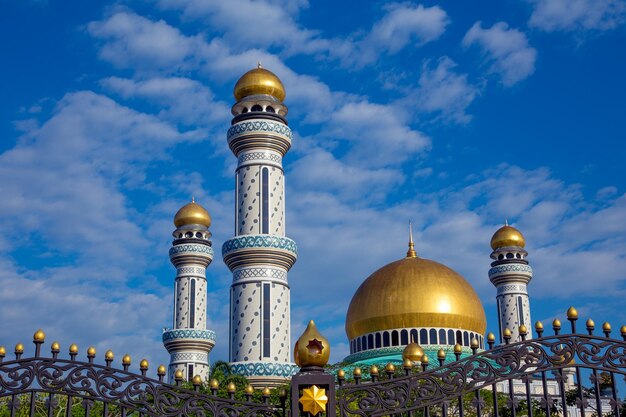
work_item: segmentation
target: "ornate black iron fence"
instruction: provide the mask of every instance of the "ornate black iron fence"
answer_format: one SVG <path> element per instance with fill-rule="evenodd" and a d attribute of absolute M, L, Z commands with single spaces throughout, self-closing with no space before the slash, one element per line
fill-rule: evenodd
<path fill-rule="evenodd" d="M 618 375 L 626 376 L 626 341 L 610 338 L 611 328 L 607 322 L 603 326 L 604 337 L 593 335 L 595 326 L 592 320 L 587 321 L 587 334 L 576 334 L 577 313 L 571 308 L 568 315 L 572 329 L 572 334 L 560 335 L 561 323 L 556 319 L 553 324 L 554 336 L 543 336 L 543 326 L 538 322 L 536 329 L 538 338 L 510 344 L 510 335 L 505 337 L 506 344 L 494 347 L 493 334 L 489 339 L 489 350 L 479 353 L 474 349 L 474 355 L 460 360 L 460 348 L 454 362 L 446 363 L 443 354 L 439 360 L 439 367 L 429 369 L 427 359 L 416 369 L 405 361 L 404 376 L 398 376 L 394 367 L 387 367 L 382 378 L 375 374 L 367 381 L 361 381 L 361 369 L 355 369 L 354 380 L 345 385 L 345 376 L 340 371 L 337 404 L 341 416 L 419 415 L 426 417 L 433 415 L 448 416 L 499 416 L 503 414 L 513 417 L 517 414 L 545 416 L 576 414 L 576 416 L 621 416 L 623 404 L 618 397 Z M 626 340 L 626 325 L 621 328 L 622 339 Z M 526 329 L 519 329 L 523 340 L 526 335 Z"/>
<path fill-rule="evenodd" d="M 94 364 L 95 349 L 91 348 L 87 352 L 88 362 L 77 361 L 78 348 L 74 345 L 70 346 L 70 359 L 59 359 L 59 343 L 52 343 L 52 357 L 42 357 L 43 332 L 38 331 L 35 335 L 35 355 L 23 359 L 24 345 L 16 344 L 14 360 L 5 361 L 6 352 L 4 348 L 0 348 L 0 414 L 12 417 L 29 416 L 67 417 L 74 416 L 84 416 L 123 417 L 132 415 L 145 416 L 228 416 L 233 417 L 266 416 L 285 417 L 285 403 L 280 408 L 269 404 L 269 391 L 264 391 L 262 402 L 252 402 L 252 391 L 246 391 L 246 401 L 234 400 L 234 387 L 229 389 L 229 398 L 216 397 L 217 386 L 211 385 L 211 394 L 200 391 L 202 380 L 194 378 L 192 390 L 181 387 L 182 375 L 177 376 L 175 385 L 164 383 L 165 368 L 161 365 L 157 371 L 158 380 L 147 377 L 148 363 L 143 359 L 140 364 L 141 375 L 129 372 L 130 356 L 123 357 L 123 370 L 112 367 L 113 355 L 110 350 L 105 356 L 106 366 Z"/>

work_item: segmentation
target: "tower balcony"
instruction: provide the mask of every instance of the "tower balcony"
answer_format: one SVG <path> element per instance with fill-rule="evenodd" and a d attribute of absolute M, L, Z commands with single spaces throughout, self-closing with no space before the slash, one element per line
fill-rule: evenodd
<path fill-rule="evenodd" d="M 214 346 L 216 341 L 216 334 L 214 331 L 205 329 L 165 329 L 162 336 L 163 343 L 169 353 L 184 349 L 196 349 L 208 352 L 210 352 Z"/>
<path fill-rule="evenodd" d="M 222 254 L 224 261 L 231 271 L 240 267 L 262 264 L 267 265 L 272 265 L 284 268 L 288 271 L 293 265 L 297 258 L 297 244 L 291 239 L 286 237 L 260 234 L 262 235 L 246 235 L 238 236 L 226 241 L 222 247 Z"/>

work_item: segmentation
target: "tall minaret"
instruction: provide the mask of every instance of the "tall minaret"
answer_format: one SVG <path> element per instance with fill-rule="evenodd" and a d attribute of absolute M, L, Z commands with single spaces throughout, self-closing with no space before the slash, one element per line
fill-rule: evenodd
<path fill-rule="evenodd" d="M 174 223 L 177 228 L 173 233 L 174 239 L 169 254 L 171 261 L 177 269 L 173 314 L 173 327 L 163 332 L 163 343 L 170 354 L 169 377 L 170 383 L 174 382 L 174 372 L 181 370 L 185 379 L 190 380 L 197 374 L 205 381 L 209 376 L 209 354 L 215 343 L 215 332 L 206 329 L 207 288 L 206 269 L 213 259 L 212 244 L 210 240 L 211 234 L 208 229 L 211 223 L 211 219 L 206 209 L 193 201 L 183 207 L 175 214 Z"/>
<path fill-rule="evenodd" d="M 493 250 L 490 256 L 493 260 L 488 274 L 490 281 L 497 287 L 497 303 L 500 337 L 500 342 L 503 342 L 502 333 L 505 328 L 511 329 L 512 335 L 511 342 L 519 341 L 519 326 L 523 324 L 527 327 L 528 331 L 527 339 L 531 338 L 532 325 L 530 313 L 530 305 L 527 286 L 532 278 L 532 270 L 526 259 L 528 252 L 524 250 L 525 240 L 521 232 L 505 223 L 505 225 L 496 231 L 491 240 L 491 246 Z"/>
<path fill-rule="evenodd" d="M 292 135 L 285 118 L 288 109 L 283 103 L 285 91 L 280 78 L 260 66 L 249 71 L 240 78 L 234 89 L 235 103 L 232 108 L 233 120 L 227 135 L 228 145 L 238 159 L 235 184 L 235 237 L 225 242 L 222 249 L 223 259 L 234 275 L 231 288 L 229 354 L 232 371 L 246 377 L 256 387 L 280 385 L 297 370 L 291 360 L 290 319 L 290 290 L 286 274 L 296 261 L 297 251 L 295 242 L 285 236 L 285 204 L 283 158 L 291 146 Z"/>

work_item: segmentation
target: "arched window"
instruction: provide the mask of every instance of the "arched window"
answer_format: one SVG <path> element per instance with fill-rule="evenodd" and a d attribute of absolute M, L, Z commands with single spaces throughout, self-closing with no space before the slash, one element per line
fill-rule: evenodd
<path fill-rule="evenodd" d="M 411 343 L 418 343 L 418 334 L 416 329 L 411 329 L 410 334 L 410 339 Z"/>
<path fill-rule="evenodd" d="M 452 330 L 448 330 L 448 343 L 449 345 L 453 345 L 455 344 L 454 331 Z"/>
<path fill-rule="evenodd" d="M 257 105 L 252 106 L 251 111 L 255 112 L 259 111 L 263 111 L 263 110 L 262 106 L 261 106 L 257 104 Z"/>
<path fill-rule="evenodd" d="M 437 330 L 435 329 L 430 329 L 429 333 L 430 343 L 431 344 L 436 344 L 438 343 L 437 338 Z"/>
<path fill-rule="evenodd" d="M 514 257 L 512 253 L 507 253 L 506 256 L 507 259 L 512 259 Z"/>
<path fill-rule="evenodd" d="M 439 332 L 439 344 L 445 345 L 447 343 L 446 338 L 446 332 L 444 329 L 440 329 Z"/>
<path fill-rule="evenodd" d="M 389 333 L 385 331 L 383 334 L 383 346 L 386 347 L 390 346 L 390 342 Z"/>
<path fill-rule="evenodd" d="M 399 344 L 399 337 L 398 332 L 399 331 L 396 330 L 392 331 L 392 346 L 398 346 Z"/>
<path fill-rule="evenodd" d="M 423 345 L 427 345 L 428 343 L 428 333 L 426 329 L 421 329 L 420 332 L 420 337 L 419 344 Z"/>
<path fill-rule="evenodd" d="M 246 107 L 245 106 L 242 110 L 242 114 L 245 113 L 249 112 L 248 111 L 248 108 Z"/>
<path fill-rule="evenodd" d="M 368 349 L 373 349 L 374 347 L 374 338 L 372 334 L 371 334 L 369 335 L 368 336 L 368 344 L 367 342 Z"/>
<path fill-rule="evenodd" d="M 382 344 L 381 341 L 381 337 L 380 333 L 376 333 L 375 338 L 375 340 L 376 348 L 380 348 Z"/>
<path fill-rule="evenodd" d="M 359 338 L 357 338 L 357 352 L 360 352 L 361 350 L 361 339 Z"/>
<path fill-rule="evenodd" d="M 503 260 L 504 259 L 504 255 L 503 254 L 499 254 L 501 255 L 498 255 L 498 260 Z"/>
<path fill-rule="evenodd" d="M 270 112 L 275 113 L 275 109 L 271 106 L 266 106 L 265 110 L 266 112 Z"/>
<path fill-rule="evenodd" d="M 361 338 L 361 342 L 362 350 L 367 350 L 367 341 L 366 336 L 362 336 Z"/>
<path fill-rule="evenodd" d="M 401 338 L 401 345 L 406 345 L 409 343 L 408 340 L 408 331 L 405 329 L 403 329 L 400 334 Z"/>
<path fill-rule="evenodd" d="M 456 343 L 462 345 L 463 341 L 462 340 L 462 332 L 459 330 L 457 330 L 456 333 Z"/>
<path fill-rule="evenodd" d="M 463 334 L 464 344 L 464 346 L 469 346 L 469 336 L 467 331 L 466 330 Z"/>

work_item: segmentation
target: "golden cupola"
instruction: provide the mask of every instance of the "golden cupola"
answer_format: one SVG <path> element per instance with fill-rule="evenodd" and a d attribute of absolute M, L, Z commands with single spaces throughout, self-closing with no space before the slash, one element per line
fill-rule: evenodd
<path fill-rule="evenodd" d="M 246 97 L 257 95 L 269 95 L 276 98 L 280 102 L 284 101 L 286 94 L 285 89 L 280 79 L 272 72 L 262 67 L 260 62 L 257 67 L 245 73 L 236 83 L 233 94 L 236 100 L 239 101 Z"/>
<path fill-rule="evenodd" d="M 411 237 L 407 257 L 383 266 L 368 277 L 357 290 L 349 305 L 345 327 L 348 338 L 351 341 L 358 337 L 378 332 L 394 329 L 460 329 L 483 335 L 486 329 L 486 317 L 481 301 L 471 285 L 459 274 L 446 266 L 434 261 L 418 257 L 415 253 Z"/>
<path fill-rule="evenodd" d="M 174 218 L 174 223 L 177 228 L 185 225 L 197 224 L 202 225 L 208 228 L 211 224 L 211 218 L 206 209 L 199 204 L 192 198 L 192 201 L 179 209 Z"/>
<path fill-rule="evenodd" d="M 494 234 L 491 239 L 490 245 L 493 250 L 504 247 L 518 247 L 525 248 L 525 239 L 521 232 L 517 229 L 513 227 L 508 225 L 508 222 L 505 222 L 505 225 L 498 229 Z"/>

